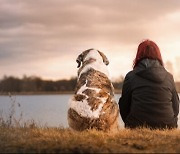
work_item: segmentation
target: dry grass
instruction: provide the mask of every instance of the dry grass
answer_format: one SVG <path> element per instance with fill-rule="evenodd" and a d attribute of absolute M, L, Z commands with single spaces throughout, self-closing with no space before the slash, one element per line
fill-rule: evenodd
<path fill-rule="evenodd" d="M 95 130 L 91 130 L 82 132 L 75 132 L 68 129 L 58 128 L 10 128 L 0 127 L 0 153 L 10 153 L 8 152 L 17 153 L 132 153 L 180 153 L 180 144 L 179 146 L 180 138 L 180 130 L 166 130 L 162 131 L 158 130 L 141 129 L 131 130 L 127 129 L 123 129 L 116 133 L 106 132 L 100 132 Z"/>

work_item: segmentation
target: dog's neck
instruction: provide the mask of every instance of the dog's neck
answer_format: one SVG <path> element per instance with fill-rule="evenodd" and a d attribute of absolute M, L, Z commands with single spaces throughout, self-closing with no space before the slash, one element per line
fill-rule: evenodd
<path fill-rule="evenodd" d="M 86 72 L 90 69 L 92 68 L 93 69 L 99 71 L 103 73 L 109 78 L 109 73 L 107 67 L 103 62 L 103 60 L 99 59 L 91 58 L 87 58 L 89 59 L 85 59 L 85 61 L 84 61 L 82 66 L 81 67 L 78 71 L 78 78 L 80 78 L 81 74 L 85 73 Z"/>
<path fill-rule="evenodd" d="M 91 64 L 92 63 L 96 62 L 96 59 L 92 58 L 88 58 L 90 59 L 83 61 L 82 65 L 79 69 L 78 71 L 78 75 L 80 78 L 80 74 L 82 71 L 86 66 Z"/>
<path fill-rule="evenodd" d="M 88 60 L 83 61 L 82 66 L 84 66 L 88 64 L 92 63 L 96 61 L 97 60 L 93 58 L 89 58 Z"/>

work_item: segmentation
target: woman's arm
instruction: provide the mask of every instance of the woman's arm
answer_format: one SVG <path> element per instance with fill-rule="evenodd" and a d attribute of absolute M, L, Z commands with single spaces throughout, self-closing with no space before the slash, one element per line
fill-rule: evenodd
<path fill-rule="evenodd" d="M 131 80 L 129 76 L 130 75 L 126 75 L 123 85 L 121 98 L 119 100 L 119 107 L 121 116 L 123 121 L 125 122 L 130 110 L 131 100 L 131 84 L 130 80 Z"/>
<path fill-rule="evenodd" d="M 174 116 L 177 117 L 179 113 L 179 97 L 175 88 L 174 86 L 174 89 L 172 93 L 172 105 L 174 113 Z"/>
<path fill-rule="evenodd" d="M 173 76 L 171 75 L 172 89 L 172 107 L 174 112 L 174 116 L 177 117 L 179 113 L 179 105 L 180 101 L 179 103 L 179 98 L 178 94 L 176 90 L 175 82 Z"/>

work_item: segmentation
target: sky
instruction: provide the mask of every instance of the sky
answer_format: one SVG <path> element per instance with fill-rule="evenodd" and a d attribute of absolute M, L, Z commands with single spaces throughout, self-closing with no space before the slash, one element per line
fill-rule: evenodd
<path fill-rule="evenodd" d="M 122 76 L 125 76 L 132 68 L 132 64 L 136 54 L 138 45 L 145 39 L 153 40 L 159 47 L 167 70 L 173 74 L 176 81 L 180 81 L 180 20 L 180 0 L 0 0 L 0 79 L 5 75 L 10 76 L 23 77 L 23 75 L 31 76 L 32 75 L 41 77 L 44 79 L 50 79 L 54 80 L 63 79 L 69 79 L 77 76 L 77 68 L 76 59 L 79 54 L 86 49 L 93 48 L 97 49 L 104 53 L 108 58 L 110 62 L 108 67 L 112 80 L 118 79 Z"/>

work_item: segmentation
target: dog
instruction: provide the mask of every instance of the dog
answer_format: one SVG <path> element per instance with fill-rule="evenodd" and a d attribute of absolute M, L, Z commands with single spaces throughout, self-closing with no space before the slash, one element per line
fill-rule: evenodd
<path fill-rule="evenodd" d="M 70 100 L 68 112 L 68 123 L 70 127 L 74 130 L 81 131 L 89 129 L 95 129 L 105 131 L 114 130 L 118 130 L 119 126 L 119 109 L 117 104 L 114 98 L 114 89 L 112 84 L 109 78 L 109 73 L 107 69 L 109 62 L 106 56 L 101 52 L 97 50 L 93 49 L 88 49 L 80 54 L 75 61 L 78 63 L 78 68 L 79 68 L 78 72 L 77 85 L 75 90 L 75 94 L 73 96 Z"/>

